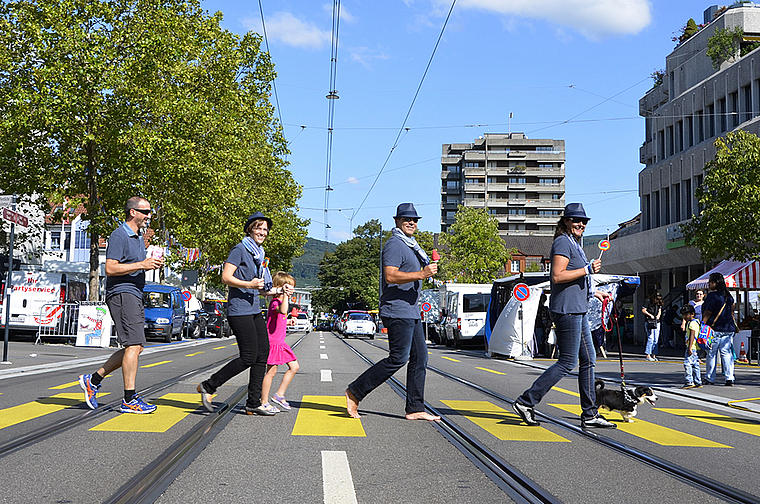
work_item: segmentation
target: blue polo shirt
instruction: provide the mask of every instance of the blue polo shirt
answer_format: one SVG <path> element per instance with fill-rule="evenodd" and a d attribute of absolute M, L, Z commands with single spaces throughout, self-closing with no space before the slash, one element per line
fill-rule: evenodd
<path fill-rule="evenodd" d="M 562 314 L 586 314 L 589 306 L 588 300 L 589 294 L 588 276 L 583 276 L 571 282 L 563 283 L 551 283 L 550 312 Z M 568 258 L 569 262 L 566 269 L 573 270 L 584 268 L 588 263 L 586 256 L 579 243 L 573 238 L 564 234 L 557 237 L 553 242 L 550 255 L 552 262 L 555 255 L 560 255 Z"/>
<path fill-rule="evenodd" d="M 261 312 L 259 299 L 260 295 L 258 289 L 241 289 L 234 287 L 229 287 L 227 311 L 228 316 L 253 315 L 257 314 Z M 253 256 L 245 247 L 242 243 L 238 243 L 230 252 L 226 262 L 235 265 L 237 268 L 233 274 L 233 277 L 245 281 L 249 281 L 255 278 L 260 278 L 261 274 L 258 267 L 254 261 Z"/>
<path fill-rule="evenodd" d="M 108 240 L 106 258 L 115 260 L 121 264 L 129 264 L 143 261 L 146 257 L 146 251 L 143 234 L 134 232 L 125 222 L 111 234 Z M 106 276 L 106 299 L 116 294 L 128 293 L 142 299 L 145 282 L 145 273 L 143 269 L 125 275 L 115 276 Z"/>
<path fill-rule="evenodd" d="M 712 327 L 714 331 L 723 332 L 734 332 L 735 328 L 732 312 L 733 310 L 733 299 L 730 295 L 727 299 L 720 292 L 714 291 L 710 291 L 707 295 L 702 306 L 702 312 L 711 311 L 710 321 L 702 320 Z M 715 319 L 720 311 L 720 316 Z"/>
<path fill-rule="evenodd" d="M 383 317 L 413 319 L 420 319 L 420 314 L 417 304 L 422 281 L 420 280 L 403 284 L 387 284 L 383 273 L 382 280 L 382 294 L 380 300 L 379 315 Z M 382 260 L 383 272 L 386 266 L 395 266 L 402 272 L 417 272 L 421 270 L 421 264 L 412 248 L 407 245 L 398 237 L 392 236 L 386 243 L 382 252 Z"/>

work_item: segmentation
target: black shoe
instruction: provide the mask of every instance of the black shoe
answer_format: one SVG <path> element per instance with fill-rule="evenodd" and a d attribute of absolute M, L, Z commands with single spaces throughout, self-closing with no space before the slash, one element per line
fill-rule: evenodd
<path fill-rule="evenodd" d="M 597 415 L 596 417 L 589 419 L 582 419 L 582 428 L 608 428 L 613 429 L 617 428 L 617 425 L 608 421 L 601 415 Z"/>
<path fill-rule="evenodd" d="M 714 386 L 715 384 L 716 383 L 705 380 L 704 383 L 704 385 L 707 385 Z"/>
<path fill-rule="evenodd" d="M 725 385 L 726 386 L 733 386 L 734 382 L 733 380 L 726 380 Z"/>
<path fill-rule="evenodd" d="M 538 426 L 539 422 L 535 418 L 534 409 L 516 401 L 512 404 L 512 408 L 528 426 Z"/>

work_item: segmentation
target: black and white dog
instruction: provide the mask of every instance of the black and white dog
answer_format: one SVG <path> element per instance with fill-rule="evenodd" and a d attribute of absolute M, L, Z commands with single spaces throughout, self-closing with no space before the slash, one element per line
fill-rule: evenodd
<path fill-rule="evenodd" d="M 646 402 L 654 406 L 657 397 L 654 391 L 651 387 L 639 386 L 633 389 L 619 390 L 605 389 L 603 380 L 595 379 L 596 397 L 596 404 L 597 408 L 604 408 L 610 411 L 615 411 L 619 413 L 625 422 L 634 422 L 633 418 L 637 413 L 637 406 Z"/>

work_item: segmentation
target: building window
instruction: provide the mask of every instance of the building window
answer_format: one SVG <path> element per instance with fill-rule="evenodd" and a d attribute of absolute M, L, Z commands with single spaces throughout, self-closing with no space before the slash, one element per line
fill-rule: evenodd
<path fill-rule="evenodd" d="M 465 168 L 482 168 L 483 166 L 483 165 L 477 162 L 465 162 Z"/>
<path fill-rule="evenodd" d="M 553 152 L 553 147 L 551 146 L 537 146 L 535 149 L 535 151 L 540 152 Z"/>
<path fill-rule="evenodd" d="M 508 211 L 509 215 L 526 215 L 526 209 L 522 208 L 509 208 Z"/>
<path fill-rule="evenodd" d="M 658 161 L 661 160 L 665 158 L 665 139 L 664 130 L 660 130 L 658 134 Z"/>
<path fill-rule="evenodd" d="M 556 178 L 539 178 L 539 185 L 546 186 L 548 186 L 559 185 L 560 181 L 560 179 Z"/>
<path fill-rule="evenodd" d="M 642 213 L 643 213 L 643 222 L 644 230 L 648 230 L 651 229 L 651 222 L 650 218 L 651 214 L 650 195 L 645 195 L 644 198 Z"/>
<path fill-rule="evenodd" d="M 674 130 L 673 126 L 668 126 L 666 129 L 666 139 L 668 150 L 667 148 L 666 156 L 672 156 L 674 153 Z"/>
<path fill-rule="evenodd" d="M 493 208 L 489 208 L 488 211 L 489 214 L 492 215 L 497 215 L 497 209 Z"/>
<path fill-rule="evenodd" d="M 693 116 L 688 116 L 686 119 L 686 139 L 688 149 L 694 145 L 694 137 L 693 124 L 694 126 Z"/>
<path fill-rule="evenodd" d="M 708 138 L 712 138 L 712 137 L 716 136 L 716 126 L 715 107 L 714 103 L 707 106 L 707 115 L 708 129 L 709 133 Z"/>
<path fill-rule="evenodd" d="M 726 116 L 727 112 L 726 105 L 726 100 L 727 99 L 723 98 L 718 101 L 718 109 L 717 111 L 719 123 L 719 132 L 724 132 L 728 129 Z"/>
<path fill-rule="evenodd" d="M 668 187 L 662 189 L 663 199 L 664 224 L 665 225 L 669 225 L 671 221 L 670 196 L 670 192 Z"/>
<path fill-rule="evenodd" d="M 61 232 L 59 231 L 51 231 L 50 234 L 51 239 L 50 248 L 52 249 L 59 250 L 61 247 Z"/>
<path fill-rule="evenodd" d="M 557 210 L 539 210 L 539 216 L 546 217 L 557 217 L 561 215 L 561 211 Z"/>
<path fill-rule="evenodd" d="M 511 260 L 511 264 L 510 271 L 513 273 L 520 273 L 520 261 L 518 260 Z"/>
<path fill-rule="evenodd" d="M 692 214 L 692 201 L 693 197 L 691 187 L 691 181 L 692 180 L 688 179 L 684 181 L 684 196 L 686 205 L 685 206 L 685 218 L 691 218 Z"/>
<path fill-rule="evenodd" d="M 483 183 L 483 179 L 466 178 L 465 181 L 466 184 L 481 184 Z"/>
<path fill-rule="evenodd" d="M 449 189 L 459 189 L 459 181 L 453 180 L 447 180 L 446 183 L 446 188 Z"/>
<path fill-rule="evenodd" d="M 652 204 L 654 212 L 653 213 L 653 227 L 656 228 L 660 227 L 660 202 L 659 191 L 654 191 L 652 194 Z"/>
<path fill-rule="evenodd" d="M 90 246 L 90 238 L 89 233 L 85 230 L 77 230 L 75 233 L 75 243 L 74 248 L 77 249 L 89 250 Z"/>
<path fill-rule="evenodd" d="M 730 112 L 731 118 L 730 123 L 732 128 L 738 127 L 739 121 L 738 92 L 734 92 L 729 94 L 730 107 Z"/>
<path fill-rule="evenodd" d="M 551 196 L 553 200 L 560 200 L 561 198 L 561 194 L 555 194 L 557 193 L 551 195 Z"/>
<path fill-rule="evenodd" d="M 682 152 L 684 148 L 684 140 L 683 125 L 683 121 L 678 121 L 676 124 L 676 152 Z"/>
<path fill-rule="evenodd" d="M 745 122 L 751 120 L 753 116 L 753 109 L 752 100 L 751 85 L 747 85 L 742 88 L 744 105 L 744 112 L 742 122 Z"/>
<path fill-rule="evenodd" d="M 524 177 L 510 177 L 509 179 L 509 183 L 512 184 L 525 184 L 526 182 L 526 178 Z"/>
<path fill-rule="evenodd" d="M 702 110 L 701 110 L 696 113 L 697 117 L 697 142 L 700 143 L 705 140 L 704 131 L 704 114 Z"/>
<path fill-rule="evenodd" d="M 549 169 L 554 167 L 553 163 L 539 163 L 538 167 L 541 168 L 549 168 Z"/>
<path fill-rule="evenodd" d="M 674 184 L 673 188 L 674 204 L 674 222 L 678 222 L 681 221 L 681 199 L 680 184 Z"/>

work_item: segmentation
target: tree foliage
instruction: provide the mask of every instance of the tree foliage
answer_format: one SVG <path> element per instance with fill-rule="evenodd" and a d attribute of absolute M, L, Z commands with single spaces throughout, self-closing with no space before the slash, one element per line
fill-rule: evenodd
<path fill-rule="evenodd" d="M 267 54 L 260 51 L 261 38 L 252 32 L 241 37 L 220 28 L 221 14 L 208 15 L 197 0 L 24 0 L 0 3 L 0 188 L 23 195 L 42 194 L 42 204 L 68 196 L 79 197 L 85 206 L 91 238 L 91 293 L 97 293 L 98 238 L 111 232 L 123 217 L 123 202 L 132 195 L 145 196 L 157 210 L 152 223 L 161 242 L 171 236 L 185 247 L 198 247 L 211 264 L 222 262 L 232 245 L 241 238 L 244 219 L 255 210 L 263 210 L 275 223 L 267 248 L 273 267 L 287 269 L 293 256 L 305 239 L 304 222 L 298 219 L 293 208 L 301 190 L 285 167 L 286 144 L 268 97 L 275 70 Z"/>
<path fill-rule="evenodd" d="M 705 261 L 721 258 L 734 258 L 738 260 L 760 259 L 760 246 L 757 241 L 760 234 L 760 139 L 756 135 L 741 130 L 730 132 L 715 141 L 716 157 L 706 165 L 703 184 L 694 191 L 702 212 L 681 227 L 687 244 L 698 247 Z"/>
<path fill-rule="evenodd" d="M 319 279 L 322 288 L 314 293 L 313 302 L 318 309 L 325 311 L 334 309 L 339 313 L 347 309 L 361 309 L 374 310 L 379 308 L 380 257 L 381 243 L 380 244 L 381 224 L 379 220 L 373 219 L 355 229 L 353 238 L 339 244 L 334 252 L 325 254 L 320 264 Z M 416 232 L 415 237 L 422 248 L 430 255 L 433 247 L 433 235 L 429 232 Z M 391 237 L 390 230 L 383 230 L 382 235 L 383 245 Z"/>
<path fill-rule="evenodd" d="M 744 32 L 741 27 L 738 26 L 733 29 L 721 28 L 717 28 L 713 34 L 708 40 L 706 55 L 710 57 L 714 68 L 719 68 L 722 63 L 733 59 L 738 55 Z"/>
<path fill-rule="evenodd" d="M 446 252 L 442 256 L 439 266 L 439 274 L 437 278 L 446 281 L 466 283 L 489 283 L 504 274 L 506 264 L 516 250 L 508 250 L 499 235 L 498 222 L 494 216 L 488 214 L 486 210 L 481 208 L 465 207 L 460 205 L 455 216 L 455 221 L 450 228 L 448 234 L 441 234 L 441 242 Z"/>

